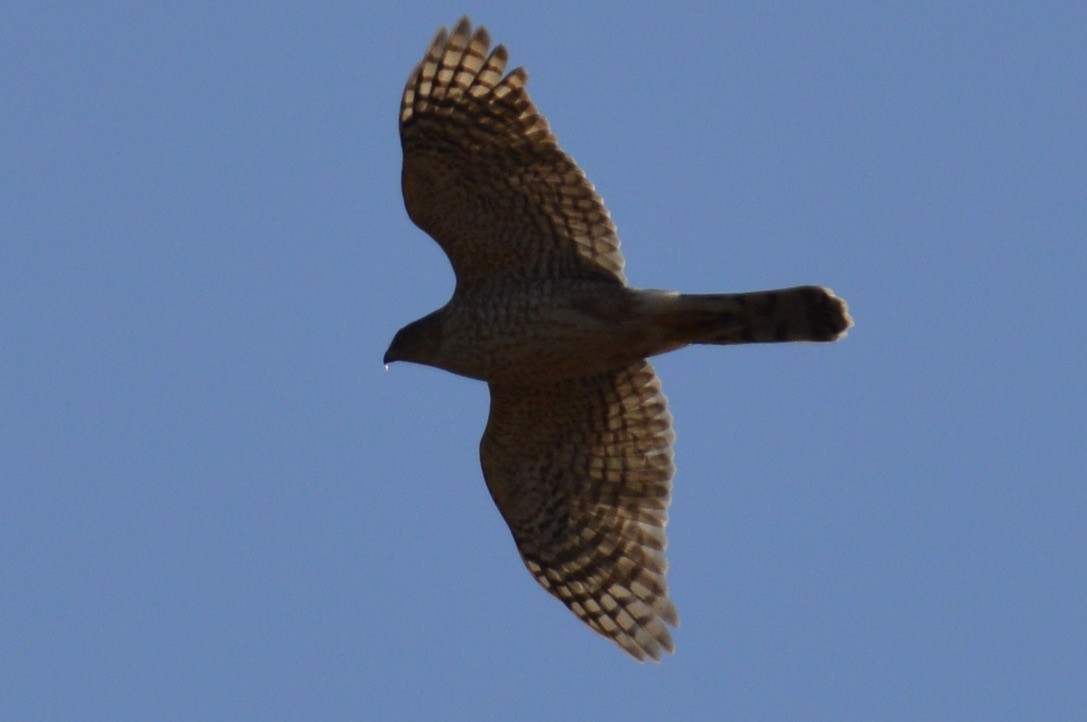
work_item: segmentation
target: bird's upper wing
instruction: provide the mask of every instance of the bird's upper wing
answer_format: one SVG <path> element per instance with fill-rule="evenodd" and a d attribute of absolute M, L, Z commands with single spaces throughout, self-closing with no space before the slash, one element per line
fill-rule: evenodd
<path fill-rule="evenodd" d="M 491 385 L 490 417 L 481 444 L 481 461 L 488 488 L 510 528 L 526 566 L 543 587 L 567 605 L 580 619 L 638 659 L 657 658 L 674 647 L 667 625 L 678 625 L 678 616 L 666 590 L 665 528 L 673 475 L 671 415 L 653 367 L 643 360 L 624 369 L 539 387 Z"/>
<path fill-rule="evenodd" d="M 616 229 L 602 201 L 577 164 L 559 148 L 546 120 L 540 115 L 525 90 L 527 75 L 521 67 L 504 76 L 508 54 L 501 44 L 488 53 L 490 41 L 485 28 L 472 29 L 470 21 L 462 17 L 450 35 L 443 26 L 406 83 L 400 110 L 400 131 L 404 156 L 402 184 L 406 208 L 412 220 L 438 242 L 450 259 L 460 285 L 469 285 L 483 279 L 512 278 L 590 277 L 626 283 Z"/>

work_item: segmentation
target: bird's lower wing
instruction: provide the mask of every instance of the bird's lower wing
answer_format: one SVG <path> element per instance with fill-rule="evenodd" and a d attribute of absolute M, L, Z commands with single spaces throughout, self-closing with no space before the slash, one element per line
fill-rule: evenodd
<path fill-rule="evenodd" d="M 539 583 L 589 625 L 637 659 L 659 659 L 663 650 L 671 652 L 674 647 L 667 625 L 678 625 L 678 616 L 666 590 L 665 529 L 673 473 L 671 416 L 657 376 L 649 362 L 642 361 L 616 371 L 539 386 L 491 386 L 490 418 L 481 443 L 481 461 L 488 488 L 511 530 L 524 562 Z"/>

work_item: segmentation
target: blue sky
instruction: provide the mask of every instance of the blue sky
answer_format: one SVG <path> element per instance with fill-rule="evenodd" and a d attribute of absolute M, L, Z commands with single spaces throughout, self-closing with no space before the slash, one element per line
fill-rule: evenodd
<path fill-rule="evenodd" d="M 1083 410 L 1087 402 L 1087 132 L 1087 11 L 1082 3 L 595 4 L 405 3 L 4 4 L 0 12 L 0 623 L 0 719 L 762 719 L 767 720 L 1074 719 L 1087 707 L 1087 494 Z M 422 367 L 380 364 L 393 332 L 448 299 L 454 277 L 439 249 L 407 220 L 399 194 L 398 99 L 404 80 L 435 31 L 467 12 L 530 71 L 530 93 L 606 200 L 619 227 L 632 285 L 706 292 L 825 283 L 849 301 L 857 325 L 842 344 L 689 349 L 657 360 L 676 423 L 678 472 L 669 528 L 670 586 L 682 618 L 675 657 L 640 666 L 580 625 L 529 578 L 482 483 L 477 450 L 488 407 L 484 385 Z"/>

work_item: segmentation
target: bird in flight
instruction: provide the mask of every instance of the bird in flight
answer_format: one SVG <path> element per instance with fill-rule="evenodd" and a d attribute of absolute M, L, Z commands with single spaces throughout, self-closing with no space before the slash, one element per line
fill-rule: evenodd
<path fill-rule="evenodd" d="M 463 17 L 450 32 L 442 27 L 407 80 L 398 116 L 403 153 L 402 190 L 409 218 L 436 241 L 447 255 L 456 274 L 456 289 L 447 305 L 397 331 L 383 360 L 421 363 L 488 383 L 490 414 L 479 448 L 484 479 L 526 565 L 538 583 L 588 625 L 636 659 L 658 659 L 675 648 L 669 628 L 679 622 L 666 585 L 665 532 L 674 471 L 672 422 L 658 377 L 647 358 L 689 345 L 838 340 L 852 324 L 845 302 L 822 286 L 807 286 L 749 293 L 700 295 L 632 288 L 626 284 L 616 228 L 599 195 L 574 160 L 564 153 L 526 91 L 526 73 L 521 67 L 506 73 L 508 54 L 501 44 L 491 50 L 487 31 Z"/>

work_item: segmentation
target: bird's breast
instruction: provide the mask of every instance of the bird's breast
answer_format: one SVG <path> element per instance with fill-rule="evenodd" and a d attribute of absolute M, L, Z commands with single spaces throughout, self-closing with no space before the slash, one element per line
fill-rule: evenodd
<path fill-rule="evenodd" d="M 636 315 L 630 289 L 616 284 L 587 281 L 550 281 L 514 285 L 457 293 L 445 310 L 443 358 L 450 365 L 442 367 L 458 373 L 491 382 L 512 383 L 535 383 L 587 375 L 627 364 L 647 354 L 639 336 L 645 335 Z"/>

